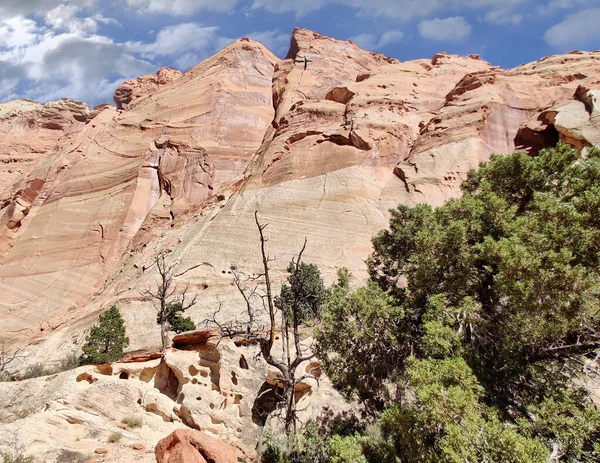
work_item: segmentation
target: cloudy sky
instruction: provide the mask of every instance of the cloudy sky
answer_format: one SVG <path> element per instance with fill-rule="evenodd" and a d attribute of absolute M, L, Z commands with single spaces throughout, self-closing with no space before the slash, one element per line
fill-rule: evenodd
<path fill-rule="evenodd" d="M 26 97 L 43 102 L 63 97 L 79 99 L 93 105 L 111 101 L 114 88 L 125 79 L 153 72 L 162 66 L 171 66 L 185 71 L 239 37 L 248 36 L 260 41 L 279 56 L 285 56 L 293 28 L 297 26 L 309 28 L 326 35 L 353 40 L 365 48 L 404 60 L 431 56 L 439 51 L 462 54 L 477 53 L 497 66 L 512 67 L 551 54 L 577 49 L 600 50 L 600 0 L 0 0 L 0 102 Z"/>

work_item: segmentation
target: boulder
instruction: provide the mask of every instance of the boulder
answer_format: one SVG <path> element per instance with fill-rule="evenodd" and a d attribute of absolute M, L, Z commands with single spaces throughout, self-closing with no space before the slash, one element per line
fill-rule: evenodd
<path fill-rule="evenodd" d="M 158 463 L 237 463 L 238 459 L 241 455 L 240 451 L 221 440 L 213 438 L 202 432 L 193 430 L 177 430 L 157 443 L 155 450 L 155 455 Z"/>

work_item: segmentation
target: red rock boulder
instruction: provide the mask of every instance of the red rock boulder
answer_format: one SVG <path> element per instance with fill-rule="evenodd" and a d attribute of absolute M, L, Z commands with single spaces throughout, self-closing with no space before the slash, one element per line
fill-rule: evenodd
<path fill-rule="evenodd" d="M 180 429 L 175 431 L 165 438 L 158 442 L 155 448 L 155 455 L 158 463 L 237 463 L 239 459 L 243 458 L 241 452 L 223 441 L 209 436 L 199 431 Z"/>

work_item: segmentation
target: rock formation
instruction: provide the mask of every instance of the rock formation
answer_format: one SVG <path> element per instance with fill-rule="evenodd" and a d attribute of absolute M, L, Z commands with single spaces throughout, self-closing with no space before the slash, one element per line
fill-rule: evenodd
<path fill-rule="evenodd" d="M 213 438 L 201 432 L 189 430 L 177 430 L 157 443 L 155 451 L 157 463 L 238 463 L 238 452 L 232 447 L 222 441 Z"/>
<path fill-rule="evenodd" d="M 195 448 L 209 461 L 227 461 L 226 456 L 230 454 L 250 457 L 261 430 L 275 404 L 269 391 L 277 385 L 277 374 L 258 357 L 258 346 L 243 345 L 235 340 L 219 339 L 214 332 L 206 330 L 174 337 L 174 347 L 161 354 L 131 356 L 122 362 L 97 366 L 88 366 L 65 372 L 27 380 L 0 384 L 0 454 L 22 446 L 29 454 L 53 462 L 64 452 L 87 455 L 99 448 L 107 448 L 108 461 L 127 461 L 128 455 L 136 455 L 136 461 L 155 461 L 150 449 L 156 447 L 157 461 L 178 462 L 176 455 L 185 455 Z M 308 378 L 297 385 L 296 392 L 301 419 L 306 422 L 321 417 L 323 403 L 336 414 L 350 409 L 324 376 L 318 382 Z M 234 448 L 209 438 L 198 438 L 201 433 L 177 433 L 156 446 L 159 439 L 176 430 L 188 428 L 202 431 L 229 441 Z M 298 366 L 298 371 L 315 371 L 315 363 L 307 361 Z M 106 444 L 111 433 L 120 433 L 119 446 Z M 141 427 L 124 426 L 132 417 L 137 419 Z M 214 451 L 219 455 L 224 448 L 222 457 L 206 457 L 206 452 Z M 133 447 L 141 442 L 144 452 Z"/>
<path fill-rule="evenodd" d="M 387 225 L 388 210 L 400 203 L 437 205 L 460 194 L 461 181 L 492 153 L 508 154 L 519 148 L 532 154 L 561 140 L 582 149 L 600 143 L 600 53 L 573 52 L 506 70 L 493 66 L 474 55 L 462 57 L 440 53 L 432 58 L 402 62 L 360 49 L 357 45 L 298 28 L 294 33 L 287 58 L 280 60 L 257 42 L 243 38 L 183 74 L 169 68 L 126 82 L 114 93 L 117 107 L 106 105 L 93 109 L 68 99 L 43 105 L 25 100 L 0 104 L 0 289 L 0 340 L 10 348 L 24 346 L 18 370 L 40 362 L 49 365 L 76 351 L 100 310 L 117 303 L 125 318 L 132 350 L 158 348 L 160 340 L 155 310 L 140 294 L 157 283 L 152 263 L 157 253 L 165 250 L 176 267 L 176 284 L 198 294 L 199 304 L 189 313 L 196 323 L 211 317 L 217 306 L 223 319 L 238 318 L 245 308 L 231 281 L 231 265 L 250 274 L 262 272 L 254 210 L 265 223 L 274 282 L 282 282 L 288 261 L 308 238 L 304 260 L 317 264 L 329 282 L 343 265 L 363 281 L 371 236 Z M 220 345 L 220 360 L 204 358 L 196 351 L 178 350 L 133 368 L 117 365 L 109 375 L 95 372 L 72 388 L 72 373 L 0 387 L 7 401 L 37 393 L 44 399 L 28 410 L 12 407 L 8 429 L 34 428 L 45 406 L 86 414 L 92 405 L 78 405 L 78 389 L 115 387 L 124 394 L 120 407 L 139 406 L 163 422 L 184 424 L 233 439 L 243 438 L 241 430 L 255 432 L 260 426 L 252 422 L 252 401 L 236 403 L 238 395 L 257 394 L 269 379 L 268 370 L 250 374 L 234 356 L 238 346 Z M 309 416 L 319 414 L 319 402 L 311 401 Z M 255 419 L 271 406 L 265 403 L 257 406 Z M 164 379 L 165 368 L 180 372 Z M 136 381 L 119 380 L 121 373 Z M 160 436 L 172 431 L 169 423 Z"/>
<path fill-rule="evenodd" d="M 145 97 L 157 91 L 159 87 L 164 86 L 171 83 L 182 76 L 182 72 L 172 68 L 161 68 L 157 73 L 143 76 L 133 79 L 127 81 L 117 88 L 114 95 L 114 101 L 118 109 L 126 109 L 136 100 L 140 98 Z"/>

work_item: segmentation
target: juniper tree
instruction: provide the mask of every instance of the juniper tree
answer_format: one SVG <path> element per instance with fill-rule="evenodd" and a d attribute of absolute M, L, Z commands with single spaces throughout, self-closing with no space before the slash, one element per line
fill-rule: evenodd
<path fill-rule="evenodd" d="M 124 321 L 117 307 L 113 305 L 100 315 L 98 323 L 92 327 L 82 348 L 83 352 L 79 359 L 79 365 L 92 364 L 102 364 L 118 360 L 123 357 L 123 350 L 129 343 L 129 339 L 126 335 L 126 330 Z"/>
<path fill-rule="evenodd" d="M 471 170 L 463 187 L 463 196 L 435 209 L 425 204 L 410 207 L 402 205 L 391 211 L 390 226 L 373 239 L 374 251 L 368 262 L 371 282 L 354 292 L 334 291 L 317 336 L 318 351 L 328 373 L 344 392 L 361 398 L 379 418 L 386 445 L 392 445 L 397 456 L 407 462 L 536 462 L 544 461 L 585 462 L 600 461 L 600 415 L 585 387 L 600 357 L 600 151 L 594 148 L 582 153 L 563 144 L 533 156 L 518 152 L 508 156 L 495 156 L 477 172 Z M 380 457 L 368 461 L 386 461 Z"/>

